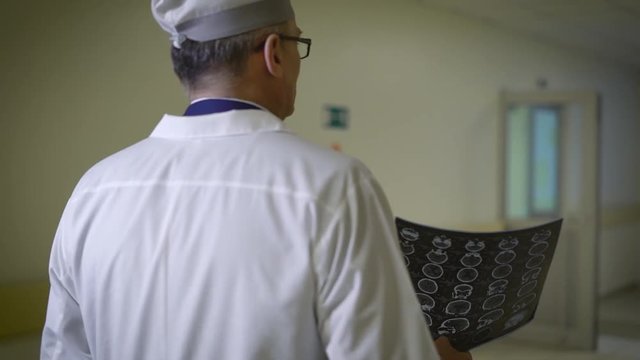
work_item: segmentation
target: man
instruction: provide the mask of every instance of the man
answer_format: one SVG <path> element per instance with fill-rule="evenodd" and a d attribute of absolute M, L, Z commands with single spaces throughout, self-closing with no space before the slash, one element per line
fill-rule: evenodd
<path fill-rule="evenodd" d="M 183 116 L 165 115 L 150 137 L 101 161 L 83 176 L 67 204 L 54 240 L 50 263 L 51 292 L 42 344 L 42 359 L 319 359 L 437 359 L 398 249 L 392 217 L 385 198 L 372 175 L 358 161 L 301 140 L 287 130 L 281 121 L 293 112 L 301 57 L 307 57 L 311 41 L 301 38 L 289 0 L 152 0 L 152 10 L 159 24 L 172 35 L 174 70 L 187 90 L 192 103 Z M 445 359 L 468 359 L 468 355 L 455 352 L 444 339 L 439 347 Z"/>

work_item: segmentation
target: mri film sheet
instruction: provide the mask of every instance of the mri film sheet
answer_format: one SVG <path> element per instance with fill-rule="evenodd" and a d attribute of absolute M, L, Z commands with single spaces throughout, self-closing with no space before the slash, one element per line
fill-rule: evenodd
<path fill-rule="evenodd" d="M 475 233 L 440 229 L 395 218 L 401 249 L 426 322 L 430 329 L 433 337 L 447 336 L 455 348 L 465 351 L 506 334 L 528 323 L 534 316 L 557 242 L 562 223 L 561 219 L 530 228 L 509 231 Z"/>

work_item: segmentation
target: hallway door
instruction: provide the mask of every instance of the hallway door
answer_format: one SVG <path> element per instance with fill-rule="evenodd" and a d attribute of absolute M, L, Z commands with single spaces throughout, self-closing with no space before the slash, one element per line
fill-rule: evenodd
<path fill-rule="evenodd" d="M 502 221 L 509 228 L 527 227 L 560 217 L 564 218 L 562 231 L 534 321 L 515 333 L 513 337 L 586 349 L 596 349 L 596 324 L 598 204 L 598 101 L 596 93 L 558 93 L 546 92 L 517 93 L 507 92 L 502 94 L 501 104 L 503 117 L 499 127 L 501 143 L 500 154 Z"/>

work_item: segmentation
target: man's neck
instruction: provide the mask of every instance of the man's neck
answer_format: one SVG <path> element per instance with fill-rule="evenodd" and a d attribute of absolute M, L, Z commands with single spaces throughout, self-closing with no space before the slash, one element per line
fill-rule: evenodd
<path fill-rule="evenodd" d="M 253 103 L 267 110 L 283 120 L 288 114 L 287 110 L 282 102 L 282 90 L 277 82 L 273 82 L 273 78 L 266 75 L 259 63 L 260 59 L 257 57 L 253 57 L 249 60 L 257 62 L 254 64 L 248 64 L 246 70 L 242 75 L 236 76 L 213 75 L 201 77 L 198 86 L 194 88 L 188 89 L 189 100 L 192 101 L 202 98 L 226 98 L 243 100 Z"/>

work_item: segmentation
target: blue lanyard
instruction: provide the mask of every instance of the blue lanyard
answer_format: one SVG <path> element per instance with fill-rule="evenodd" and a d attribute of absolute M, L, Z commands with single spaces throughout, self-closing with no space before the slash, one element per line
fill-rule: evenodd
<path fill-rule="evenodd" d="M 192 104 L 185 110 L 184 116 L 197 116 L 224 112 L 234 110 L 261 109 L 259 107 L 245 102 L 226 99 L 205 99 Z"/>

